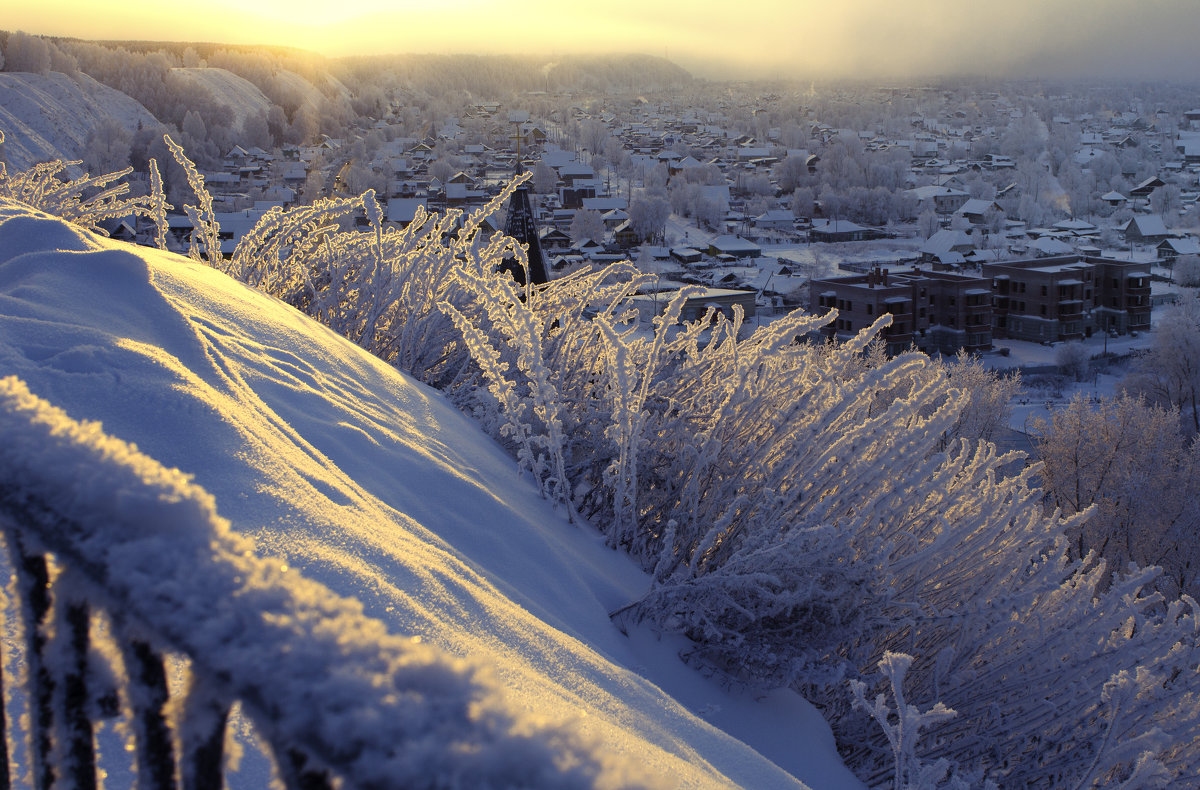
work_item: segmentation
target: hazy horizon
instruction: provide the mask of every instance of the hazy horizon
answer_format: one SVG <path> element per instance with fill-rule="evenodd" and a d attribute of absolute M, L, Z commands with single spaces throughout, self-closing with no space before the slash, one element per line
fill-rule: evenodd
<path fill-rule="evenodd" d="M 736 8 L 701 0 L 683 12 L 659 2 L 612 1 L 601 8 L 560 6 L 545 0 L 447 0 L 433 7 L 399 7 L 385 0 L 364 0 L 338 7 L 314 0 L 264 0 L 247 9 L 230 0 L 205 0 L 196 5 L 203 13 L 180 14 L 179 10 L 141 0 L 105 7 L 76 0 L 46 0 L 36 5 L 2 0 L 4 27 L 32 34 L 99 40 L 187 41 L 241 45 L 292 46 L 327 56 L 394 54 L 536 54 L 549 58 L 579 54 L 642 53 L 663 56 L 700 78 L 906 79 L 950 76 L 1192 81 L 1200 71 L 1200 49 L 1192 44 L 1200 25 L 1200 4 L 1192 0 L 1152 0 L 1137 5 L 1123 0 L 1012 0 L 1000 11 L 949 0 L 912 0 L 902 4 L 868 0 L 846 0 L 838 5 L 777 0 Z"/>

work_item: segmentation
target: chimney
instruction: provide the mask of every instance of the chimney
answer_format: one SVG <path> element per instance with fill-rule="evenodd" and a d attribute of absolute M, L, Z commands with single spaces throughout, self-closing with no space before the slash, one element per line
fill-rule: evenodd
<path fill-rule="evenodd" d="M 887 288 L 888 284 L 888 269 L 884 268 L 880 271 L 882 271 L 882 286 Z"/>

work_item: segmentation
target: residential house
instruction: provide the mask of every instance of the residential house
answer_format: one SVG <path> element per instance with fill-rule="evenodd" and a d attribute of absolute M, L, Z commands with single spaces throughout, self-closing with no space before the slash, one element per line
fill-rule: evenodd
<path fill-rule="evenodd" d="M 1132 243 L 1156 244 L 1166 239 L 1171 235 L 1165 226 L 1161 217 L 1154 215 L 1137 215 L 1120 228 L 1127 242 Z"/>
<path fill-rule="evenodd" d="M 632 224 L 627 218 L 613 230 L 613 241 L 623 250 L 629 250 L 641 243 L 642 240 L 637 232 L 633 228 Z"/>
<path fill-rule="evenodd" d="M 896 355 L 913 345 L 915 316 L 912 282 L 891 278 L 887 269 L 874 269 L 866 274 L 812 281 L 810 289 L 810 311 L 821 315 L 831 309 L 838 310 L 837 318 L 821 330 L 824 335 L 844 340 L 852 338 L 860 331 L 872 325 L 882 314 L 891 313 L 892 323 L 881 331 L 888 355 Z"/>
<path fill-rule="evenodd" d="M 882 314 L 891 313 L 893 323 L 882 332 L 887 352 L 893 356 L 915 345 L 929 352 L 955 353 L 961 348 L 977 353 L 992 346 L 992 300 L 988 281 L 984 278 L 952 273 L 919 270 L 891 273 L 886 269 L 875 266 L 869 273 L 813 281 L 810 293 L 810 310 L 819 314 L 836 307 L 839 316 L 822 330 L 827 336 L 848 339 L 875 322 Z"/>
<path fill-rule="evenodd" d="M 859 225 L 848 220 L 826 220 L 813 220 L 810 235 L 811 240 L 815 242 L 840 242 L 869 240 L 885 237 L 885 234 L 875 229 Z"/>
<path fill-rule="evenodd" d="M 558 228 L 550 226 L 541 228 L 540 233 L 540 239 L 543 249 L 547 251 L 558 250 L 567 250 L 571 245 L 571 240 L 569 234 Z"/>
<path fill-rule="evenodd" d="M 1152 176 L 1139 184 L 1130 190 L 1130 198 L 1148 198 L 1154 190 L 1165 185 L 1164 181 L 1156 176 Z"/>
<path fill-rule="evenodd" d="M 414 220 L 419 209 L 426 209 L 426 198 L 392 198 L 387 203 L 386 222 L 402 227 L 406 226 Z"/>
<path fill-rule="evenodd" d="M 983 276 L 992 282 L 994 335 L 1041 342 L 1082 339 L 1096 329 L 1120 333 L 1150 327 L 1149 271 L 1148 264 L 1072 255 L 1058 257 L 982 264 Z"/>
<path fill-rule="evenodd" d="M 733 235 L 722 235 L 714 238 L 709 242 L 708 253 L 713 256 L 726 255 L 739 259 L 759 257 L 762 252 L 760 247 L 752 242 Z"/>
<path fill-rule="evenodd" d="M 1160 260 L 1173 263 L 1178 256 L 1185 255 L 1200 255 L 1200 244 L 1195 237 L 1185 236 L 1185 237 L 1165 239 L 1156 246 L 1157 256 Z"/>
<path fill-rule="evenodd" d="M 993 200 L 970 198 L 954 213 L 967 219 L 972 225 L 982 225 L 985 221 L 986 216 L 990 213 L 1001 213 L 1003 209 Z"/>
<path fill-rule="evenodd" d="M 906 190 L 906 193 L 915 199 L 918 205 L 918 212 L 932 210 L 939 214 L 949 215 L 960 209 L 970 198 L 969 192 L 945 186 L 930 185 Z"/>
<path fill-rule="evenodd" d="M 795 218 L 791 211 L 786 209 L 771 209 L 753 219 L 754 227 L 762 230 L 791 231 L 795 230 Z"/>
<path fill-rule="evenodd" d="M 919 251 L 922 262 L 963 263 L 963 256 L 975 251 L 976 245 L 966 233 L 960 230 L 942 229 L 935 233 L 920 246 Z M 946 256 L 953 254 L 958 256 L 957 260 Z"/>
<path fill-rule="evenodd" d="M 1096 288 L 1094 265 L 1075 257 L 1067 256 L 1062 258 L 982 264 L 982 272 L 992 282 L 994 335 L 1041 342 L 1081 339 L 1086 335 L 1085 315 L 1091 312 Z"/>

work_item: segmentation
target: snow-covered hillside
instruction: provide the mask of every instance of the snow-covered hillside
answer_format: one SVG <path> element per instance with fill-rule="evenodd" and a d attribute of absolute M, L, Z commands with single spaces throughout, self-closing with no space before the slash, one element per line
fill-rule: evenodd
<path fill-rule="evenodd" d="M 158 127 L 158 121 L 139 103 L 125 94 L 101 84 L 85 74 L 67 75 L 56 72 L 41 74 L 6 72 L 0 74 L 0 127 L 5 133 L 4 151 L 7 164 L 12 170 L 24 170 L 34 163 L 53 159 L 74 160 L 80 158 L 89 133 L 106 120 L 114 120 L 133 133 L 139 126 Z"/>
<path fill-rule="evenodd" d="M 228 126 L 233 129 L 239 129 L 247 117 L 265 116 L 273 104 L 256 85 L 232 72 L 222 68 L 204 67 L 200 68 L 173 68 L 172 74 L 199 84 L 208 89 L 216 102 L 225 106 L 230 113 Z M 319 111 L 325 98 L 320 89 L 302 76 L 291 71 L 281 70 L 274 75 L 275 80 L 286 91 L 292 94 L 294 103 L 299 107 L 309 107 L 313 112 Z M 331 76 L 323 75 L 327 83 L 329 96 L 339 114 L 350 114 L 349 91 L 339 82 Z"/>
<path fill-rule="evenodd" d="M 172 74 L 199 84 L 208 89 L 214 100 L 229 109 L 228 127 L 234 129 L 240 129 L 246 118 L 260 115 L 265 117 L 271 106 L 270 100 L 251 82 L 225 69 L 205 67 L 198 68 L 175 68 L 171 70 Z"/>
<path fill-rule="evenodd" d="M 320 109 L 322 98 L 327 98 L 334 102 L 337 112 L 342 113 L 353 112 L 350 108 L 350 92 L 344 84 L 328 73 L 322 73 L 320 77 L 323 87 L 316 85 L 301 75 L 282 68 L 274 75 L 277 82 L 302 98 L 299 106 L 307 106 L 315 110 Z"/>
<path fill-rule="evenodd" d="M 608 550 L 591 530 L 568 524 L 516 472 L 512 460 L 444 399 L 281 303 L 182 257 L 92 237 L 74 227 L 11 203 L 0 203 L 0 376 L 17 375 L 36 394 L 76 419 L 99 420 L 108 434 L 130 442 L 165 466 L 179 468 L 215 497 L 217 511 L 267 555 L 361 604 L 393 634 L 410 636 L 489 667 L 510 700 L 538 721 L 572 722 L 614 754 L 657 776 L 661 786 L 858 787 L 836 756 L 828 728 L 811 707 L 791 694 L 779 694 L 757 701 L 728 693 L 678 662 L 675 643 L 636 632 L 625 638 L 607 614 L 643 593 L 649 579 L 624 556 Z"/>

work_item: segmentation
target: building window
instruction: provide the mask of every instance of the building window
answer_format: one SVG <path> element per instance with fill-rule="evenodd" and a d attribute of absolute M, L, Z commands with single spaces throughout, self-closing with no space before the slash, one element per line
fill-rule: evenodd
<path fill-rule="evenodd" d="M 873 306 L 871 303 L 867 303 L 866 306 L 866 311 L 867 315 L 873 315 Z"/>
<path fill-rule="evenodd" d="M 1041 294 L 1042 296 L 1046 296 L 1048 292 L 1047 290 L 1047 286 L 1043 284 L 1041 287 Z"/>

